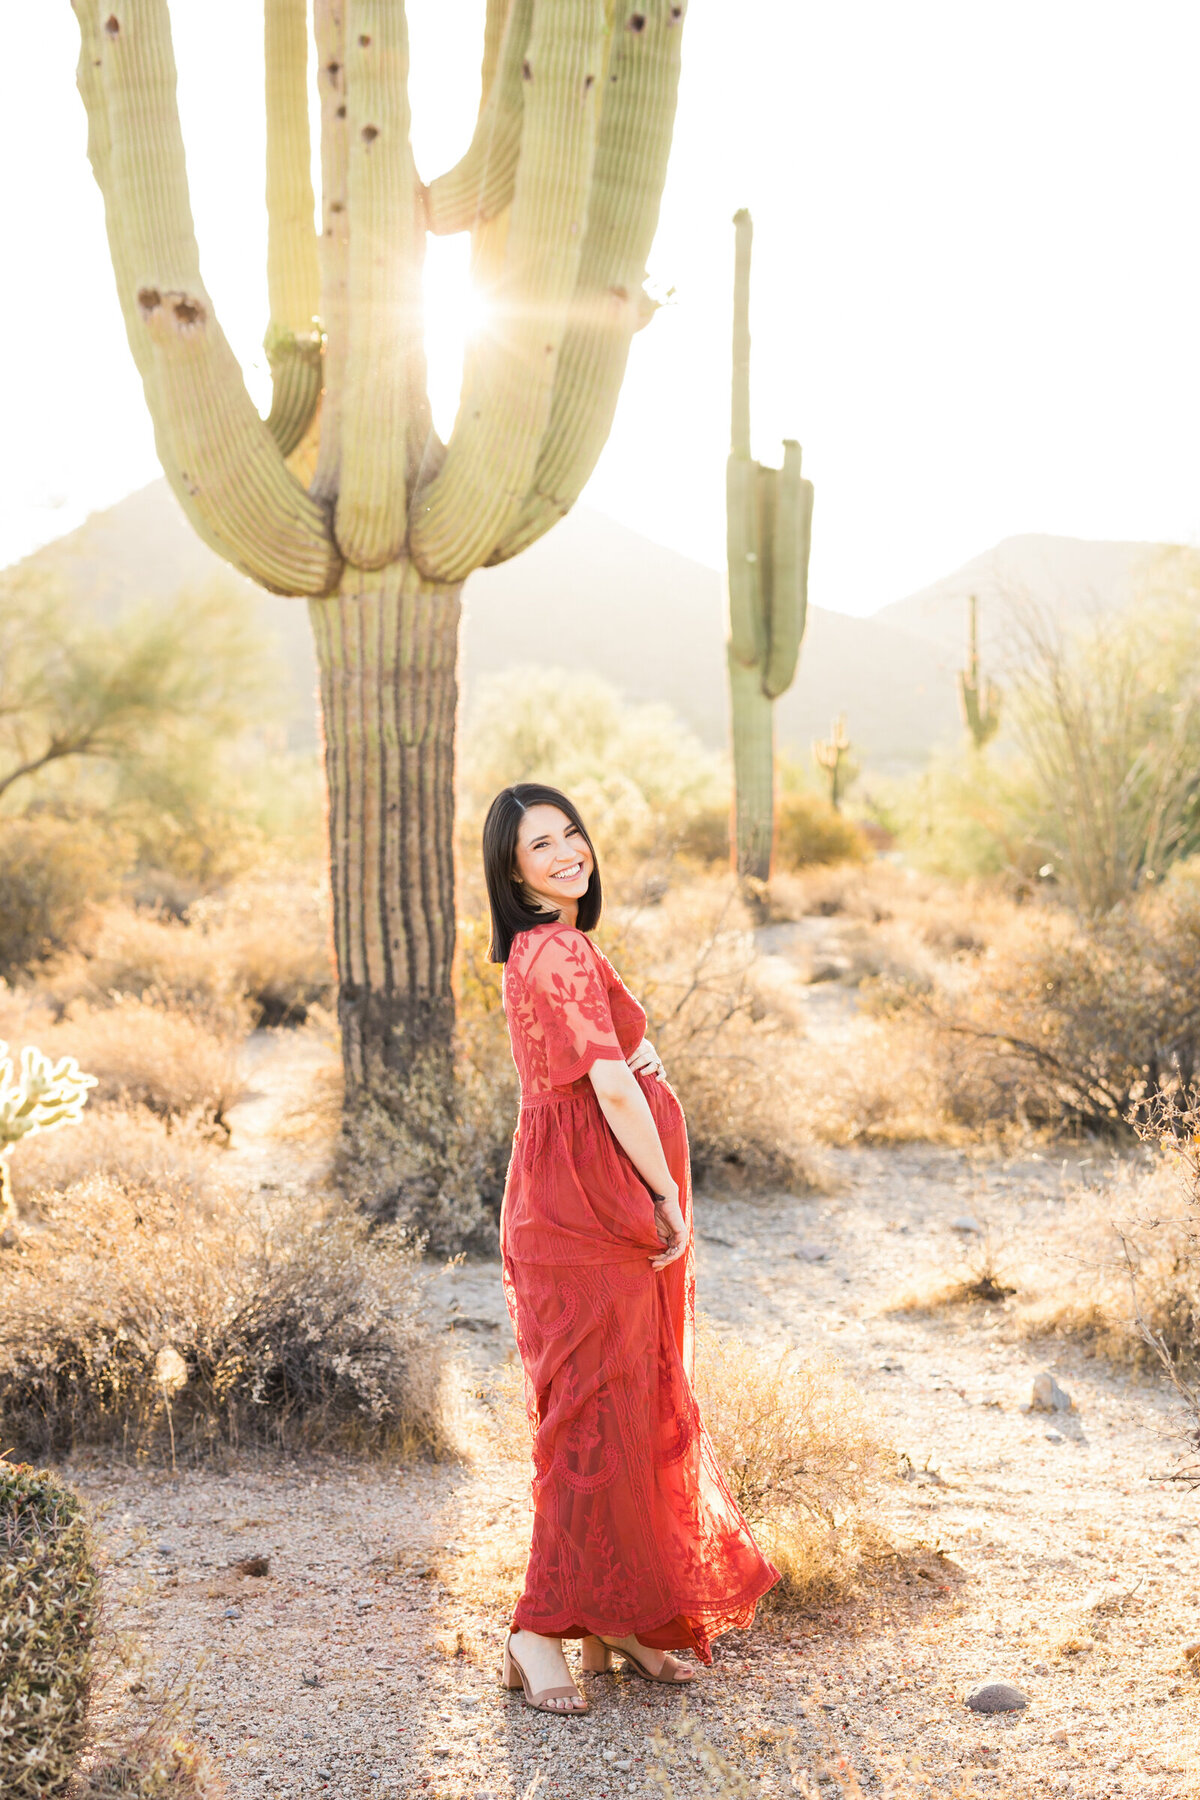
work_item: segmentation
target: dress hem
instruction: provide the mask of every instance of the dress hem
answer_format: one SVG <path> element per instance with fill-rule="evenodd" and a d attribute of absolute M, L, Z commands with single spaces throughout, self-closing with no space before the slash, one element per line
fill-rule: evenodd
<path fill-rule="evenodd" d="M 696 1612 L 681 1612 L 678 1607 L 638 1622 L 586 1619 L 581 1614 L 565 1614 L 549 1619 L 531 1617 L 523 1595 L 513 1612 L 512 1629 L 524 1629 L 541 1636 L 572 1638 L 594 1635 L 604 1637 L 636 1636 L 648 1647 L 666 1649 L 693 1649 L 704 1665 L 711 1663 L 710 1641 L 730 1630 L 749 1628 L 758 1603 L 780 1578 L 779 1571 L 769 1563 L 764 1566 L 765 1577 L 713 1609 L 710 1623 L 699 1623 Z M 650 1638 L 669 1636 L 673 1641 L 653 1643 Z M 678 1631 L 668 1631 L 678 1620 Z"/>

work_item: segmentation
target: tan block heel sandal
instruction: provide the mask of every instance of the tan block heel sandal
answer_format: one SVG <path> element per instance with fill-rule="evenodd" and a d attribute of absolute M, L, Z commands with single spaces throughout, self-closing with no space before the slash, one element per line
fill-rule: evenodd
<path fill-rule="evenodd" d="M 590 1709 L 574 1684 L 543 1689 L 537 1692 L 531 1691 L 525 1674 L 511 1649 L 511 1630 L 505 1642 L 503 1661 L 503 1684 L 507 1690 L 521 1689 L 525 1706 L 554 1716 L 563 1718 L 580 1717 Z M 548 1703 L 559 1699 L 571 1699 L 577 1704 L 564 1708 L 554 1706 Z"/>
<path fill-rule="evenodd" d="M 659 1672 L 655 1673 L 640 1659 L 636 1652 L 621 1645 L 611 1645 L 595 1635 L 583 1638 L 582 1649 L 582 1667 L 586 1673 L 610 1672 L 613 1667 L 613 1656 L 620 1656 L 633 1671 L 647 1681 L 677 1687 L 689 1686 L 695 1677 L 689 1672 L 683 1673 L 687 1667 L 669 1653 L 665 1653 Z"/>

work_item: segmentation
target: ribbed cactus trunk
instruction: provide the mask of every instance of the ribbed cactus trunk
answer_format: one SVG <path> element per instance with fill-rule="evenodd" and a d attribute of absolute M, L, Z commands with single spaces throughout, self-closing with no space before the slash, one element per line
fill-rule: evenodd
<path fill-rule="evenodd" d="M 372 573 L 352 571 L 335 598 L 309 602 L 321 682 L 335 941 L 340 975 L 338 1008 L 346 1070 L 357 1091 L 380 1092 L 418 1060 L 447 1056 L 454 1020 L 451 972 L 455 937 L 454 864 L 454 753 L 457 688 L 456 667 L 461 589 L 428 582 L 406 561 Z"/>
<path fill-rule="evenodd" d="M 274 592 L 308 596 L 321 677 L 339 999 L 348 1100 L 396 1102 L 407 1076 L 450 1067 L 453 1024 L 455 667 L 462 583 L 475 568 L 505 560 L 540 536 L 573 506 L 608 436 L 633 334 L 653 313 L 642 288 L 670 149 L 685 0 L 644 0 L 634 12 L 597 0 L 488 0 L 478 127 L 461 162 L 426 186 L 417 175 L 410 142 L 407 33 L 404 0 L 313 0 L 321 119 L 321 234 L 314 231 L 308 124 L 306 0 L 265 0 L 269 327 L 266 341 L 275 392 L 268 420 L 255 412 L 201 279 L 186 180 L 167 0 L 72 0 L 82 33 L 78 80 L 89 117 L 89 152 L 102 193 L 118 292 L 167 478 L 199 533 L 226 559 Z M 434 433 L 425 389 L 420 273 L 426 233 L 471 232 L 475 280 L 493 308 L 489 327 L 469 352 L 456 427 L 446 445 Z"/>
<path fill-rule="evenodd" d="M 749 291 L 752 225 L 748 211 L 736 213 L 731 449 L 727 467 L 727 571 L 730 627 L 727 653 L 730 678 L 734 776 L 734 862 L 738 875 L 764 881 L 770 876 L 774 832 L 775 790 L 774 702 L 794 678 L 806 621 L 808 567 L 813 488 L 801 475 L 801 446 L 785 440 L 783 466 L 777 469 L 757 463 L 751 457 Z"/>

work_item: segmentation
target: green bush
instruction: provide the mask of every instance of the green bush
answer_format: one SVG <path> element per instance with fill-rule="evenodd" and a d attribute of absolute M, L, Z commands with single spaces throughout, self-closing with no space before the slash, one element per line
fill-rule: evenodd
<path fill-rule="evenodd" d="M 100 1588 L 81 1506 L 76 1496 L 50 1473 L 0 1460 L 0 1792 L 6 1800 L 40 1800 L 65 1793 L 84 1743 Z"/>
<path fill-rule="evenodd" d="M 871 848 L 864 832 L 822 798 L 807 790 L 783 792 L 778 799 L 776 812 L 775 864 L 782 871 L 793 872 L 803 867 L 870 860 Z"/>
<path fill-rule="evenodd" d="M 7 977 L 26 970 L 76 941 L 94 904 L 108 897 L 113 887 L 109 849 L 94 828 L 46 815 L 38 814 L 0 822 L 0 975 Z"/>

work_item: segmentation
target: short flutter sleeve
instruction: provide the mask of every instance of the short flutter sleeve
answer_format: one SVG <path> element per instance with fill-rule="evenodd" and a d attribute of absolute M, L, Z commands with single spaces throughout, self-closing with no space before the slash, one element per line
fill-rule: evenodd
<path fill-rule="evenodd" d="M 585 1075 L 597 1060 L 625 1060 L 615 1029 L 601 963 L 589 940 L 578 930 L 565 928 L 548 933 L 534 956 L 526 974 L 526 983 L 545 1043 L 548 1079 L 553 1086 L 567 1085 Z"/>

